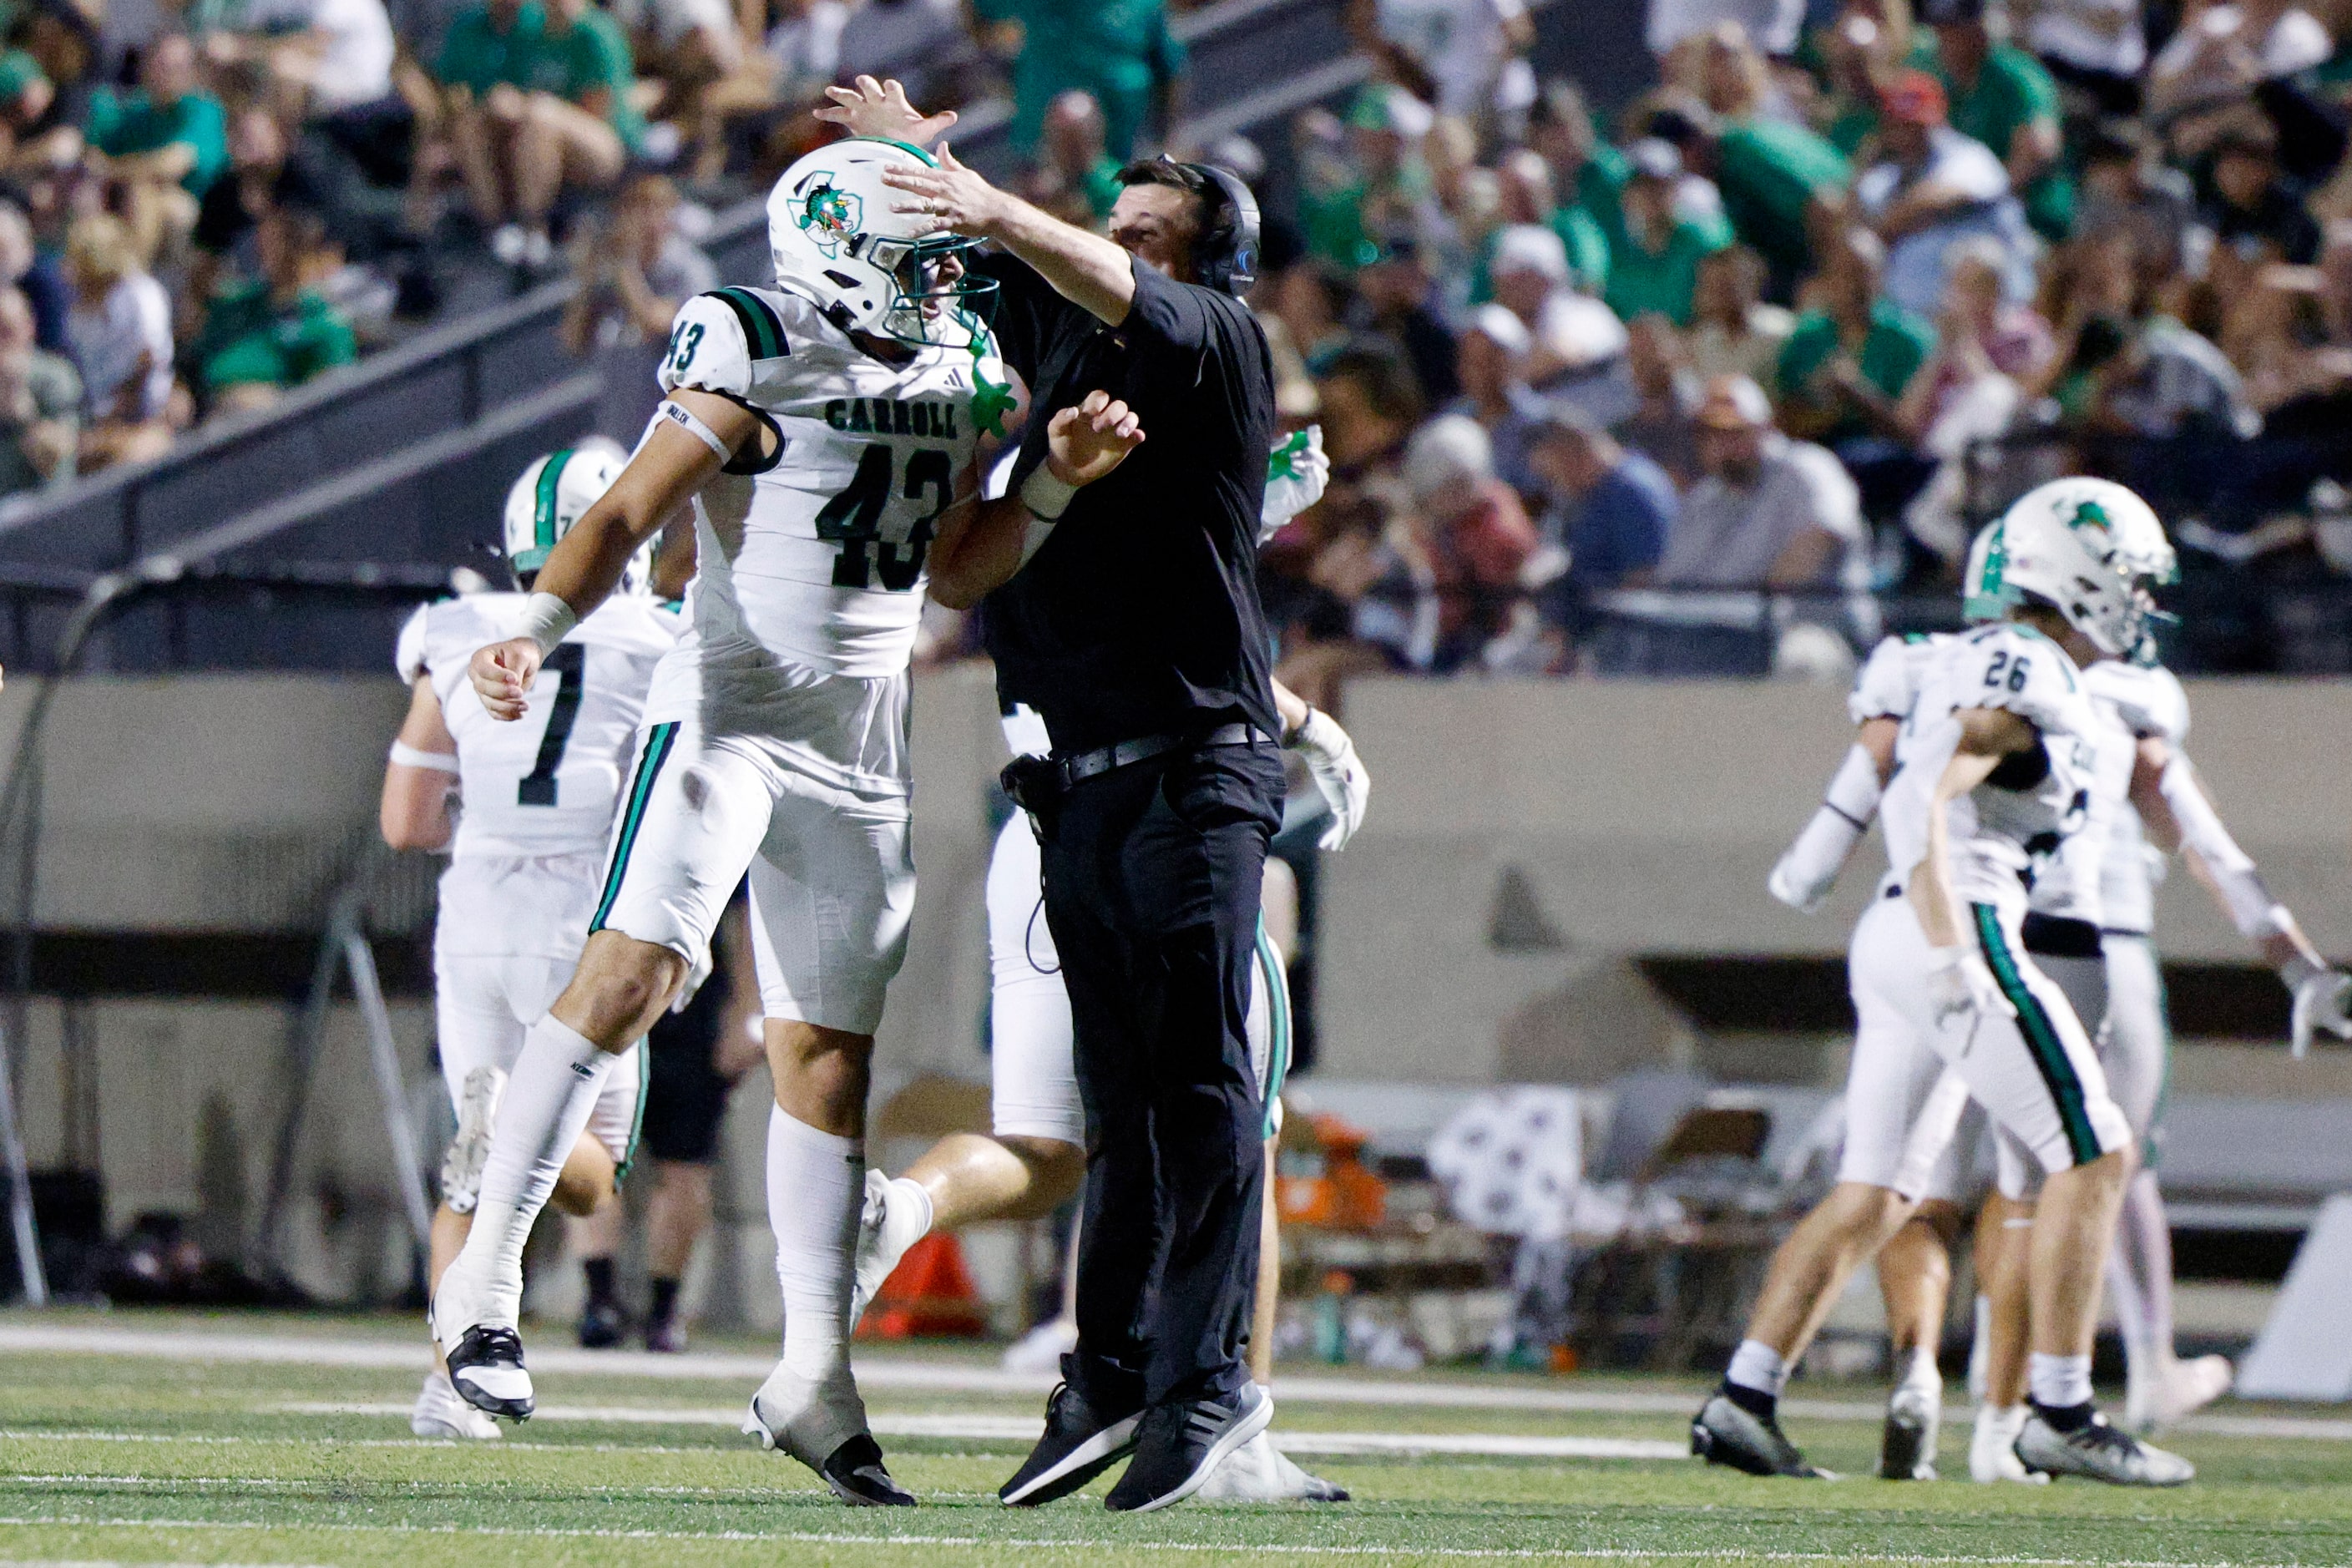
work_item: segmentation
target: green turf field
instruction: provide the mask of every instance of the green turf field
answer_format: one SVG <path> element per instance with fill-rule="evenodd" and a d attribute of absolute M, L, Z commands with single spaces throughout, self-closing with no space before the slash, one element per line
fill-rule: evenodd
<path fill-rule="evenodd" d="M 925 1499 L 918 1510 L 845 1511 L 790 1461 L 759 1452 L 727 1424 L 752 1385 L 713 1363 L 613 1362 L 615 1371 L 541 1368 L 541 1418 L 499 1443 L 460 1446 L 411 1440 L 403 1416 L 419 1374 L 402 1363 L 404 1323 L 116 1312 L 0 1316 L 0 1559 L 84 1563 L 635 1564 L 726 1563 L 1119 1568 L 1238 1563 L 1439 1563 L 1501 1560 L 2180 1563 L 2352 1563 L 2352 1424 L 2325 1413 L 2231 1405 L 2175 1442 L 2203 1471 L 2195 1487 L 2171 1493 L 1936 1484 L 1760 1482 L 1665 1458 L 1566 1458 L 1495 1453 L 1334 1453 L 1355 1443 L 1496 1449 L 1528 1440 L 1585 1439 L 1596 1452 L 1648 1454 L 1679 1441 L 1696 1383 L 1607 1377 L 1549 1378 L 1438 1373 L 1410 1379 L 1319 1374 L 1305 1399 L 1278 1393 L 1278 1428 L 1322 1449 L 1298 1457 L 1356 1492 L 1344 1507 L 1186 1507 L 1141 1519 L 1108 1515 L 1097 1491 L 1038 1511 L 1002 1510 L 992 1492 L 1026 1447 L 1016 1432 L 1041 1406 L 1034 1392 L 990 1384 L 989 1357 L 929 1346 L 869 1357 L 868 1402 L 897 1474 Z M 1790 1430 L 1823 1465 L 1862 1471 L 1875 1451 L 1866 1388 L 1800 1386 Z M 1965 1409 L 1952 1412 L 1943 1455 L 1947 1474 L 1965 1475 Z M 755 1358 L 758 1345 L 697 1347 Z M 552 1352 L 562 1336 L 544 1331 L 529 1342 Z"/>

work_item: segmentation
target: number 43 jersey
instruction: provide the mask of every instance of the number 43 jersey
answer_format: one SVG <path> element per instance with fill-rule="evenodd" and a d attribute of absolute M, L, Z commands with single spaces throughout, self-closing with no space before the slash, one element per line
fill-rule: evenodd
<path fill-rule="evenodd" d="M 2007 756 L 1983 784 L 1950 805 L 1948 826 L 1954 889 L 1964 900 L 2021 910 L 2041 869 L 2086 821 L 2093 784 L 2095 718 L 2078 670 L 2059 645 L 2023 626 L 2003 623 L 1937 641 L 1923 654 L 1915 699 L 1897 738 L 1896 768 L 1880 807 L 1892 868 L 1906 883 L 1925 856 L 1933 792 L 1958 747 L 1962 729 L 1956 715 L 1970 709 L 2007 710 L 2033 725 L 2037 740 L 2030 750 Z"/>
<path fill-rule="evenodd" d="M 520 594 L 483 594 L 428 605 L 416 611 L 401 632 L 395 660 L 404 681 L 429 677 L 457 748 L 461 809 L 452 851 L 455 861 L 604 855 L 655 666 L 678 641 L 683 618 L 647 597 L 616 595 L 575 627 L 544 661 L 522 720 L 499 722 L 485 711 L 467 675 L 471 658 L 478 647 L 520 635 L 526 596 Z"/>
<path fill-rule="evenodd" d="M 862 351 L 801 296 L 737 286 L 692 298 L 679 310 L 658 379 L 664 391 L 703 390 L 743 404 L 771 422 L 781 438 L 773 461 L 758 473 L 720 475 L 697 498 L 698 575 L 689 607 L 707 665 L 756 658 L 758 649 L 820 674 L 883 678 L 907 669 L 920 618 L 928 547 L 986 427 L 1000 435 L 1009 378 L 988 336 L 974 348 L 910 347 L 908 361 L 894 365 Z"/>

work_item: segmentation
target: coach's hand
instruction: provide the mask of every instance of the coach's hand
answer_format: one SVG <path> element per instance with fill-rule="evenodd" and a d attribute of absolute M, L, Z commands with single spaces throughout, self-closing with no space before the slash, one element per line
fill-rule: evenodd
<path fill-rule="evenodd" d="M 900 82 L 861 73 L 851 86 L 830 85 L 824 89 L 832 103 L 814 110 L 814 119 L 841 126 L 854 136 L 895 140 L 921 147 L 953 125 L 959 117 L 951 109 L 927 117 L 912 107 Z"/>
<path fill-rule="evenodd" d="M 468 667 L 469 679 L 483 706 L 492 718 L 509 721 L 521 719 L 527 710 L 529 695 L 540 670 L 543 657 L 537 643 L 530 637 L 520 637 L 482 647 L 473 655 Z"/>
<path fill-rule="evenodd" d="M 995 227 L 1010 208 L 1010 200 L 979 174 L 961 164 L 944 142 L 938 148 L 936 167 L 916 168 L 893 165 L 882 169 L 883 183 L 907 194 L 908 199 L 892 204 L 893 213 L 920 216 L 923 235 L 952 233 L 974 238 L 995 237 Z"/>
<path fill-rule="evenodd" d="M 1099 390 L 1087 394 L 1079 405 L 1058 411 L 1049 420 L 1047 466 L 1055 479 L 1072 487 L 1087 485 L 1111 473 L 1145 437 L 1139 417 L 1125 403 Z"/>

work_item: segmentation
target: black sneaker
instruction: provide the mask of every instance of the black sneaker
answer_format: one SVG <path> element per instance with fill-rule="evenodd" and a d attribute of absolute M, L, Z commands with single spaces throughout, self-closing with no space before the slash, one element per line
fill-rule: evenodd
<path fill-rule="evenodd" d="M 1224 1458 L 1269 1426 L 1274 1403 L 1265 1390 L 1253 1382 L 1223 1398 L 1173 1401 L 1154 1407 L 1144 1415 L 1136 1444 L 1136 1457 L 1105 1501 L 1114 1511 L 1150 1511 L 1180 1502 L 1200 1489 Z"/>
<path fill-rule="evenodd" d="M 594 1350 L 621 1348 L 627 1336 L 629 1326 L 626 1313 L 617 1302 L 592 1300 L 583 1308 L 578 1326 L 578 1342 L 582 1348 Z"/>
<path fill-rule="evenodd" d="M 840 1500 L 852 1506 L 916 1506 L 917 1499 L 888 1475 L 882 1452 L 872 1436 L 863 1433 L 842 1443 L 819 1467 L 819 1475 Z"/>
<path fill-rule="evenodd" d="M 1709 1397 L 1692 1422 L 1692 1453 L 1711 1464 L 1723 1465 L 1755 1476 L 1826 1479 L 1828 1474 L 1809 1464 L 1778 1427 L 1776 1417 L 1758 1415 L 1738 1405 L 1719 1391 Z"/>
<path fill-rule="evenodd" d="M 490 1415 L 518 1421 L 527 1420 L 533 1414 L 534 1401 L 531 1382 L 524 1366 L 522 1347 L 516 1331 L 507 1327 L 478 1325 L 467 1329 L 459 1343 L 446 1358 L 452 1385 L 468 1404 Z"/>
<path fill-rule="evenodd" d="M 1142 1411 L 1114 1414 L 1097 1409 L 1066 1381 L 1056 1387 L 1049 1400 L 1044 1434 L 1021 1468 L 999 1489 L 1000 1501 L 1007 1506 L 1038 1506 L 1074 1492 L 1135 1449 Z M 1066 1375 L 1070 1358 L 1064 1358 Z"/>

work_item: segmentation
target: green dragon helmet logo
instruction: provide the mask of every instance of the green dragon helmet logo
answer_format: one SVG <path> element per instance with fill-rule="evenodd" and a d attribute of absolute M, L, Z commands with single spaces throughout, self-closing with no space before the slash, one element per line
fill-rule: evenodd
<path fill-rule="evenodd" d="M 827 183 L 810 191 L 796 219 L 798 226 L 808 235 L 823 254 L 830 258 L 838 256 L 844 247 L 853 241 L 862 226 L 862 199 L 855 194 L 840 191 Z"/>
<path fill-rule="evenodd" d="M 2095 526 L 2112 532 L 2114 526 L 2112 520 L 2099 502 L 2094 500 L 2086 500 L 2076 504 L 2072 515 L 2067 521 L 2070 530 Z"/>

